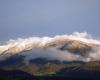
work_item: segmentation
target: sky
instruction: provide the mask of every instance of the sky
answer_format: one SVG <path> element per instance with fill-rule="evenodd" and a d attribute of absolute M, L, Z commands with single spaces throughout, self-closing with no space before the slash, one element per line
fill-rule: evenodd
<path fill-rule="evenodd" d="M 5 41 L 11 39 L 15 39 L 20 37 L 25 38 L 23 37 L 40 36 L 52 36 L 66 34 L 70 34 L 77 31 L 78 32 L 87 32 L 92 35 L 93 35 L 93 37 L 100 39 L 100 35 L 99 37 L 100 31 L 100 0 L 0 0 L 0 41 Z"/>

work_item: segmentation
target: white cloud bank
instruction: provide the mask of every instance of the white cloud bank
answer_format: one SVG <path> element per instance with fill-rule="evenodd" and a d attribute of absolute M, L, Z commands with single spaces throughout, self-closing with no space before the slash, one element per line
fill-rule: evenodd
<path fill-rule="evenodd" d="M 100 45 L 100 41 L 98 40 L 96 40 L 92 39 L 91 35 L 89 34 L 87 34 L 87 32 L 82 33 L 76 32 L 75 32 L 71 35 L 58 35 L 54 37 L 30 37 L 25 39 L 19 38 L 16 40 L 12 40 L 12 39 L 7 42 L 3 45 L 0 45 L 0 60 L 5 59 L 8 57 L 9 57 L 16 54 L 22 54 L 20 55 L 24 54 L 20 52 L 24 52 L 25 52 L 26 57 L 27 59 L 30 58 L 45 57 L 45 58 L 54 59 L 64 60 L 71 61 L 77 60 L 86 61 L 96 60 L 100 60 L 100 52 L 99 50 L 100 48 L 97 49 L 97 47 L 94 52 L 89 53 L 87 57 L 82 56 L 77 54 L 77 55 L 73 53 L 71 53 L 67 51 L 62 51 L 55 48 L 47 47 L 48 44 L 51 45 L 49 44 L 64 42 L 68 40 L 75 40 L 79 41 L 84 42 L 87 44 L 93 44 Z M 26 53 L 25 51 L 27 51 L 28 50 L 33 50 L 31 51 Z"/>

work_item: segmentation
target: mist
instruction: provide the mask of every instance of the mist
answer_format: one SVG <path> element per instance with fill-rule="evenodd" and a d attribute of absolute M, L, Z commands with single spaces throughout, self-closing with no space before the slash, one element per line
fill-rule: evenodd
<path fill-rule="evenodd" d="M 81 33 L 77 32 L 72 33 L 74 34 L 68 35 L 57 35 L 54 37 L 31 37 L 23 39 L 24 38 L 19 38 L 16 40 L 11 39 L 8 41 L 4 43 L 6 44 L 0 45 L 0 60 L 4 60 L 12 56 L 17 54 L 19 55 L 23 55 L 25 56 L 25 60 L 29 60 L 42 57 L 42 58 L 46 58 L 52 60 L 69 61 L 99 61 L 100 59 L 100 41 L 92 38 L 92 36 L 86 32 Z M 57 49 L 60 47 L 58 46 L 65 45 L 63 44 L 67 42 L 68 41 L 72 41 L 70 40 L 80 41 L 78 42 L 84 43 L 88 45 L 94 44 L 92 45 L 98 45 L 96 46 L 98 47 L 92 46 L 93 47 L 93 51 L 90 52 L 85 55 L 87 56 L 81 56 L 83 55 L 73 53 L 68 51 L 64 51 Z M 75 44 L 73 45 L 77 45 L 77 46 L 79 45 Z"/>

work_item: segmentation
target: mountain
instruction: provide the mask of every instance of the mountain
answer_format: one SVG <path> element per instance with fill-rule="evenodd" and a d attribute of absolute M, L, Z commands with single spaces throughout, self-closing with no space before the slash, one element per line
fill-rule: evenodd
<path fill-rule="evenodd" d="M 48 42 L 44 45 L 40 47 L 38 46 L 40 45 L 26 45 L 26 47 L 23 47 L 19 45 L 17 45 L 7 49 L 8 50 L 4 50 L 0 55 L 0 59 L 10 58 L 9 57 L 17 54 L 20 55 L 24 55 L 22 54 L 27 55 L 27 54 L 32 55 L 30 53 L 48 53 L 51 49 L 52 52 L 50 53 L 56 53 L 58 51 L 60 53 L 64 53 L 62 52 L 67 53 L 71 53 L 75 55 L 84 56 L 82 57 L 86 56 L 85 57 L 90 53 L 97 53 L 95 52 L 99 51 L 100 45 L 98 44 L 85 42 L 83 41 L 70 39 L 66 39 L 62 40 L 64 39 L 59 40 L 61 39 L 57 40 L 58 41 L 55 40 L 51 42 Z M 40 49 L 40 52 L 36 52 L 36 50 L 39 51 Z M 50 50 L 47 52 L 46 51 L 46 50 Z M 30 47 L 35 46 L 32 48 Z M 41 57 L 40 55 L 39 57 Z"/>
<path fill-rule="evenodd" d="M 1 45 L 0 48 L 0 59 L 7 58 L 13 55 L 22 53 L 23 52 L 29 51 L 33 49 L 39 48 L 40 49 L 45 49 L 52 48 L 62 51 L 64 50 L 65 52 L 65 50 L 72 53 L 77 54 L 83 55 L 89 52 L 93 52 L 94 51 L 99 47 L 100 47 L 100 42 L 97 40 L 82 38 L 75 36 L 71 36 L 63 35 L 61 36 L 56 36 L 52 38 L 48 37 L 38 38 L 40 37 L 34 37 L 26 39 L 21 39 L 8 41 L 7 44 Z"/>
<path fill-rule="evenodd" d="M 31 45 L 31 44 L 24 47 L 22 45 L 18 45 L 11 47 L 6 50 L 5 50 L 1 53 L 0 54 L 0 70 L 1 74 L 3 71 L 5 76 L 6 74 L 6 73 L 12 76 L 13 74 L 12 75 L 13 71 L 15 75 L 22 73 L 23 75 L 25 71 L 25 75 L 29 75 L 29 74 L 33 76 L 33 77 L 40 76 L 54 76 L 59 77 L 57 76 L 64 77 L 68 77 L 66 78 L 75 77 L 86 77 L 86 79 L 88 74 L 90 78 L 91 76 L 94 78 L 92 75 L 96 75 L 97 78 L 100 78 L 99 76 L 100 74 L 100 66 L 99 49 L 100 45 L 99 44 L 91 43 L 79 40 L 67 39 L 60 39 L 58 40 L 49 41 L 44 45 L 40 46 L 40 43 L 39 45 L 35 44 L 35 46 Z M 17 72 L 18 70 L 18 74 Z M 20 72 L 21 70 L 22 72 Z"/>
<path fill-rule="evenodd" d="M 28 79 L 33 80 L 34 78 L 34 76 L 23 71 L 17 70 L 6 70 L 0 69 L 0 80 L 30 80 Z"/>
<path fill-rule="evenodd" d="M 99 80 L 100 78 L 100 64 L 99 60 L 97 63 L 97 61 L 93 62 L 65 62 L 67 63 L 63 62 L 55 63 L 56 62 L 55 60 L 52 64 L 52 61 L 48 61 L 45 59 L 39 59 L 41 58 L 33 60 L 29 63 L 31 64 L 25 65 L 26 64 L 17 65 L 19 64 L 13 65 L 7 66 L 7 65 L 3 67 L 2 65 L 2 67 L 0 70 L 0 79 L 9 80 L 17 80 L 15 79 L 22 80 L 28 80 L 26 79 L 33 80 L 41 80 L 41 79 L 45 80 L 49 79 L 47 80 L 63 80 L 61 79 L 66 80 L 64 79 L 72 80 L 79 79 L 77 80 L 82 79 L 88 79 L 95 80 L 95 79 Z M 43 60 L 43 64 L 42 62 Z"/>
<path fill-rule="evenodd" d="M 86 43 L 81 41 L 73 40 L 67 40 L 69 41 L 65 41 L 60 47 L 59 50 L 63 50 L 68 51 L 75 54 L 85 55 L 87 53 L 91 52 L 96 48 L 100 46 L 100 45 L 90 43 Z M 58 45 L 59 45 L 59 44 L 58 43 Z"/>

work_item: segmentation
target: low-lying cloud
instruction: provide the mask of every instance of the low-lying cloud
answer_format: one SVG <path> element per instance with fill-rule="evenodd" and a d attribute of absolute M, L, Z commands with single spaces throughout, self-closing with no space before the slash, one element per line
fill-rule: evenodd
<path fill-rule="evenodd" d="M 19 38 L 16 40 L 10 40 L 3 45 L 0 45 L 0 60 L 3 60 L 16 54 L 23 55 L 27 56 L 26 57 L 26 60 L 28 60 L 36 58 L 43 57 L 48 59 L 52 59 L 56 60 L 55 59 L 63 61 L 63 60 L 68 61 L 91 61 L 100 60 L 100 52 L 99 48 L 100 44 L 100 41 L 98 40 L 93 39 L 91 35 L 86 32 L 83 33 L 75 32 L 71 35 L 58 35 L 54 37 L 30 37 L 25 39 Z M 94 50 L 94 51 L 89 52 L 89 53 L 85 55 L 87 56 L 81 56 L 83 55 L 73 53 L 66 50 L 66 51 L 59 50 L 58 47 L 62 45 L 68 41 L 71 41 L 69 40 L 73 40 L 85 43 L 86 44 L 93 44 L 98 46 L 96 47 L 93 46 Z M 77 45 L 77 46 L 79 45 L 75 44 L 73 45 Z M 51 45 L 53 46 L 50 46 Z"/>

